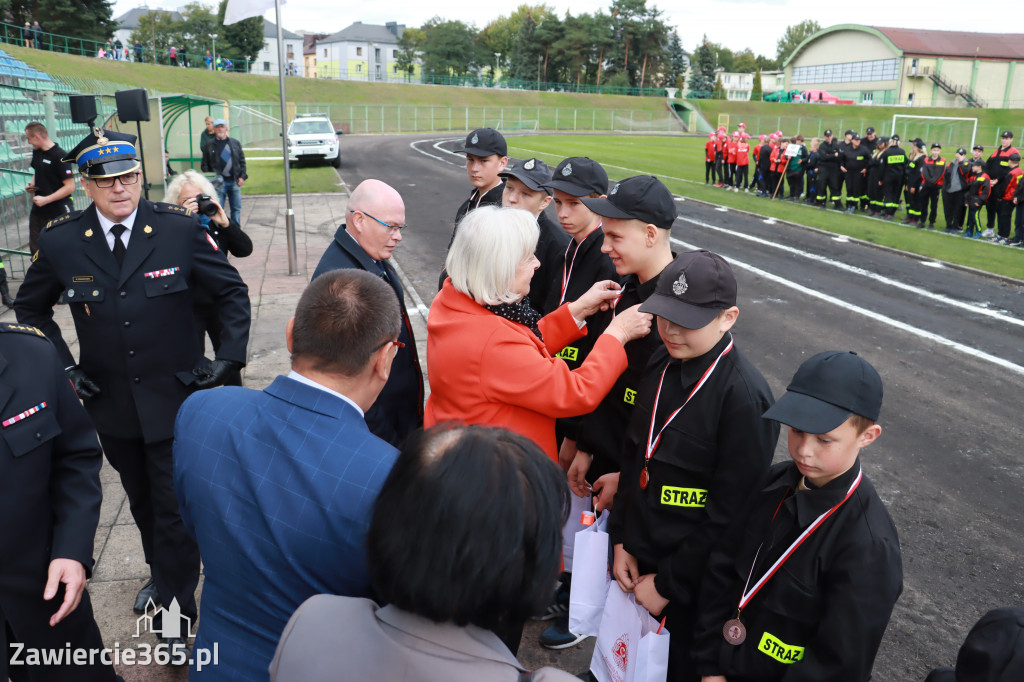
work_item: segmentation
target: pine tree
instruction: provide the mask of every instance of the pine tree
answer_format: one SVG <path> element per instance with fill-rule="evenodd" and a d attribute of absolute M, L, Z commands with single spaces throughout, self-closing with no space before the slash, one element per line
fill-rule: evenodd
<path fill-rule="evenodd" d="M 117 26 L 112 17 L 112 4 L 106 0 L 38 0 L 33 9 L 33 17 L 39 20 L 45 32 L 99 41 L 110 40 Z"/>
<path fill-rule="evenodd" d="M 760 101 L 763 99 L 762 86 L 762 78 L 761 69 L 757 68 L 753 81 L 751 99 L 753 101 Z"/>
<path fill-rule="evenodd" d="M 716 99 L 725 99 L 726 97 L 723 84 L 722 79 L 721 73 L 718 73 L 716 77 L 714 85 L 713 98 Z"/>
<path fill-rule="evenodd" d="M 690 79 L 690 97 L 698 99 L 711 98 L 715 83 L 714 78 L 715 56 L 705 35 L 701 45 L 694 51 L 691 63 L 692 73 Z"/>

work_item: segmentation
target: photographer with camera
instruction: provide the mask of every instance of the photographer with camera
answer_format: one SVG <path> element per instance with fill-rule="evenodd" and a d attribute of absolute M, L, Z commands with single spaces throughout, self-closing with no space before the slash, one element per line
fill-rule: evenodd
<path fill-rule="evenodd" d="M 193 170 L 187 170 L 175 176 L 168 185 L 164 200 L 187 208 L 198 215 L 201 223 L 210 237 L 224 254 L 239 257 L 250 256 L 253 250 L 253 243 L 237 222 L 231 220 L 216 199 L 216 193 L 210 181 L 201 174 Z M 197 292 L 194 303 L 195 326 L 202 342 L 205 346 L 205 336 L 209 335 L 215 354 L 219 346 L 221 330 L 217 309 L 213 300 L 201 292 Z M 233 371 L 224 384 L 241 386 L 240 371 Z"/>

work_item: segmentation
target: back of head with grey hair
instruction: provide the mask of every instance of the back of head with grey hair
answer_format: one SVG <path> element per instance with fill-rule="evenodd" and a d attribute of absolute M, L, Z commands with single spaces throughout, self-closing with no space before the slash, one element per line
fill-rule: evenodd
<path fill-rule="evenodd" d="M 182 189 L 185 184 L 191 184 L 200 190 L 200 193 L 208 195 L 216 198 L 217 194 L 212 184 L 206 177 L 194 170 L 189 169 L 175 176 L 168 185 L 165 195 L 163 200 L 167 203 L 175 204 L 179 204 L 180 195 Z"/>
<path fill-rule="evenodd" d="M 455 289 L 485 304 L 494 305 L 516 302 L 521 296 L 514 291 L 516 268 L 536 250 L 539 234 L 537 219 L 529 212 L 518 209 L 484 206 L 469 212 L 460 224 L 446 260 L 445 266 Z"/>

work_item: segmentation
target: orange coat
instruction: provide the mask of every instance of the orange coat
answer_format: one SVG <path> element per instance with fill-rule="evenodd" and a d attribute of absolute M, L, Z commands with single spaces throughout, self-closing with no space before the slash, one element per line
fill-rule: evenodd
<path fill-rule="evenodd" d="M 582 366 L 573 371 L 554 354 L 586 333 L 577 326 L 566 304 L 543 318 L 539 325 L 544 338 L 542 343 L 527 327 L 499 317 L 456 289 L 447 280 L 431 305 L 427 327 L 427 364 L 431 391 L 425 407 L 425 427 L 449 421 L 504 427 L 531 439 L 557 462 L 555 419 L 590 413 L 595 409 L 627 366 L 626 352 L 618 341 L 607 335 L 600 335 Z"/>

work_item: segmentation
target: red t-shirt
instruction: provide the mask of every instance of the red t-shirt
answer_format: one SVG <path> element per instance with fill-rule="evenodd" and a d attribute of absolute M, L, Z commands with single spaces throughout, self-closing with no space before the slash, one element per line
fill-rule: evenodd
<path fill-rule="evenodd" d="M 744 141 L 740 141 L 736 147 L 736 164 L 739 166 L 749 166 L 749 150 L 750 148 L 748 143 Z"/>
<path fill-rule="evenodd" d="M 705 147 L 706 153 L 706 162 L 713 162 L 715 157 L 715 149 L 716 143 L 714 139 L 709 139 L 706 143 Z"/>
<path fill-rule="evenodd" d="M 735 142 L 730 140 L 727 145 L 728 151 L 728 163 L 735 164 L 737 160 L 737 142 Z"/>

